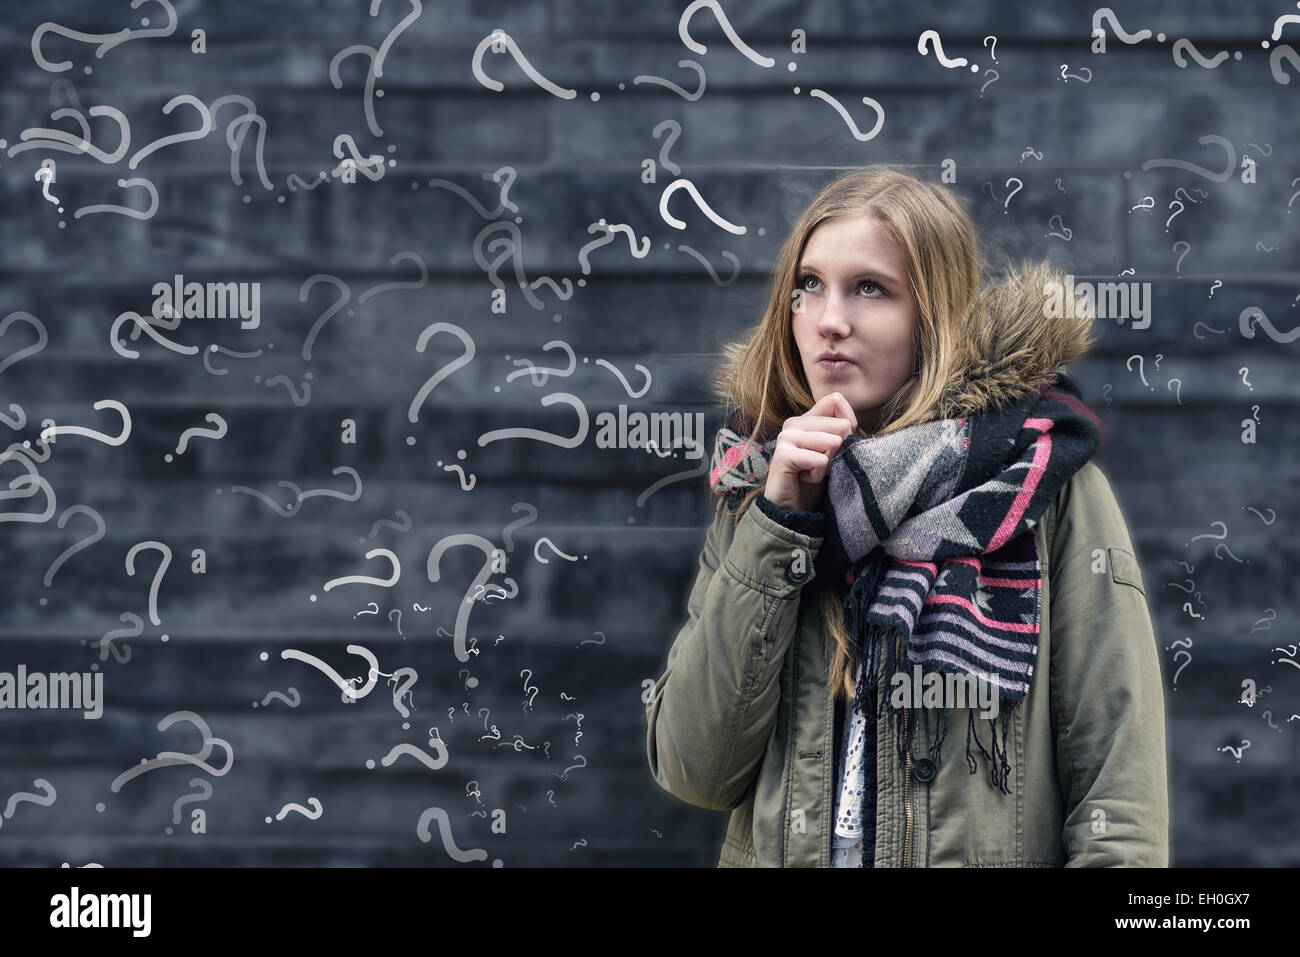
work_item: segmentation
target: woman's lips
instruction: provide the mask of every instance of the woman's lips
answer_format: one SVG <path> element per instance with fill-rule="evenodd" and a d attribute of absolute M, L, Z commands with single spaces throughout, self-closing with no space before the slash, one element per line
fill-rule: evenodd
<path fill-rule="evenodd" d="M 856 367 L 856 364 L 844 358 L 828 358 L 817 359 L 817 363 L 818 368 L 829 374 L 841 374 L 851 369 Z"/>

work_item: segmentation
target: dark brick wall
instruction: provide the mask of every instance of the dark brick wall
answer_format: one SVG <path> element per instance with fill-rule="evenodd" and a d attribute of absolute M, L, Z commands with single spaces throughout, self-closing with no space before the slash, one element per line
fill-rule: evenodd
<path fill-rule="evenodd" d="M 92 404 L 109 397 L 129 407 L 133 431 L 120 447 L 63 434 L 40 470 L 57 500 L 50 519 L 0 523 L 0 670 L 103 670 L 106 706 L 98 722 L 68 712 L 0 712 L 0 863 L 442 865 L 453 858 L 415 833 L 424 809 L 444 808 L 457 845 L 511 865 L 713 864 L 726 816 L 690 808 L 656 788 L 646 769 L 641 681 L 657 676 L 681 620 L 708 510 L 700 476 L 646 492 L 693 463 L 595 447 L 596 415 L 618 408 L 706 413 L 709 439 L 720 421 L 708 388 L 719 345 L 757 319 L 773 257 L 798 211 L 840 168 L 887 161 L 934 177 L 949 157 L 991 252 L 1053 259 L 1084 280 L 1131 276 L 1153 284 L 1150 328 L 1099 320 L 1097 349 L 1071 370 L 1113 435 L 1100 457 L 1131 524 L 1168 680 L 1174 864 L 1300 864 L 1296 804 L 1300 679 L 1274 649 L 1295 640 L 1296 358 L 1297 239 L 1289 201 L 1299 169 L 1294 87 L 1275 81 L 1263 48 L 1278 4 L 1132 3 L 1116 11 L 1123 28 L 1168 34 L 1090 53 L 1091 4 L 724 2 L 735 32 L 775 66 L 762 68 L 732 47 L 706 9 L 690 23 L 707 54 L 687 51 L 677 33 L 684 2 L 432 2 L 389 46 L 367 123 L 364 55 L 344 60 L 335 90 L 329 60 L 352 44 L 378 48 L 410 8 L 392 0 L 371 17 L 363 0 L 226 4 L 177 1 L 174 35 L 136 38 L 106 50 L 48 33 L 40 49 L 66 72 L 41 69 L 30 46 L 43 21 L 99 35 L 167 20 L 159 4 L 8 4 L 0 34 L 0 135 L 11 149 L 29 128 L 78 129 L 67 107 L 113 106 L 129 120 L 130 144 L 115 162 L 45 147 L 0 155 L 0 316 L 29 312 L 49 335 L 41 352 L 13 361 L 37 329 L 15 318 L 0 337 L 0 410 L 27 418 L 4 442 L 36 440 L 43 419 L 116 433 L 119 416 Z M 261 326 L 193 317 L 162 333 L 181 345 L 246 354 L 178 354 L 140 335 L 131 360 L 109 348 L 114 318 L 151 309 L 151 286 L 181 272 L 187 280 L 260 282 Z M 429 552 L 448 535 L 474 534 L 501 548 L 520 501 L 536 509 L 507 554 L 514 599 L 470 602 L 475 655 L 457 661 L 449 633 L 483 560 L 476 547 L 451 546 L 431 582 Z M 233 177 L 227 130 L 244 109 L 225 105 L 205 138 L 164 146 L 129 167 L 136 150 L 198 122 L 179 96 L 247 96 L 264 122 L 262 187 L 251 124 Z M 415 668 L 406 729 L 388 677 L 349 705 L 324 673 L 278 652 L 298 648 L 350 677 L 368 669 L 347 644 L 367 647 L 385 674 Z M 176 711 L 196 712 L 235 755 L 227 775 L 180 763 L 110 786 L 144 757 L 199 750 L 193 725 L 157 726 Z M 712 226 L 679 194 L 670 206 L 689 226 L 673 230 L 657 212 L 670 173 L 657 164 L 669 119 L 681 128 L 668 156 L 722 217 L 748 228 L 742 237 Z M 379 179 L 296 188 L 339 164 L 331 149 L 341 133 L 395 164 Z M 555 392 L 575 395 L 591 416 L 586 440 L 572 449 L 523 438 L 477 444 L 488 430 L 520 426 L 573 435 L 575 411 L 539 402 Z M 569 100 L 542 89 L 506 54 L 483 54 L 497 93 L 474 78 L 473 50 L 498 26 Z M 453 323 L 474 339 L 475 354 L 407 414 L 423 383 L 465 350 L 447 330 L 415 343 L 433 323 Z M 400 742 L 422 747 L 433 725 L 448 748 L 445 767 L 378 762 Z M 210 784 L 205 835 L 172 821 L 192 778 Z M 813 87 L 835 95 L 864 130 L 875 120 L 860 98 L 878 98 L 887 115 L 879 136 L 861 143 Z M 627 224 L 648 252 L 635 258 L 624 235 L 580 258 L 598 220 Z M 915 47 L 926 28 L 982 70 L 947 69 Z M 534 386 L 506 356 L 564 369 L 558 338 L 574 350 L 574 371 Z M 147 597 L 160 553 L 146 548 L 126 575 L 127 551 L 149 540 L 171 548 L 152 624 Z M 1242 51 L 1213 69 L 1174 63 L 1169 47 L 1184 36 L 1205 53 Z M 391 574 L 369 549 L 389 548 L 402 564 L 397 585 L 324 584 L 342 576 Z M 145 176 L 158 192 L 153 216 L 74 212 L 99 203 L 146 210 L 145 190 L 116 183 Z M 93 528 L 80 504 L 102 516 L 105 534 L 45 578 L 53 562 Z M 1226 153 L 1207 134 L 1233 144 L 1228 179 L 1143 162 L 1166 157 L 1222 171 Z M 91 144 L 112 156 L 120 137 L 112 118 L 93 115 Z M 224 417 L 227 435 L 175 445 L 211 411 Z M 1280 333 L 1243 335 L 1239 314 L 1260 307 Z M 103 662 L 89 643 L 132 622 L 143 619 Z M 51 806 L 9 799 L 40 778 L 58 793 Z M 656 75 L 696 90 L 700 63 L 706 88 L 695 100 L 635 78 Z M 57 211 L 33 176 L 44 158 L 55 160 Z M 274 814 L 311 796 L 324 806 L 319 820 Z M 1170 642 L 1195 640 L 1174 692 Z M 651 388 L 634 399 L 598 359 L 614 364 L 638 391 L 649 369 Z M 1268 689 L 1253 709 L 1237 703 L 1245 677 Z M 1258 406 L 1257 442 L 1241 442 L 1241 423 Z M 349 301 L 302 347 L 343 288 Z M 1219 520 L 1236 561 L 1211 551 Z M 1196 197 L 1164 227 L 1179 187 Z M 1193 564 L 1198 600 L 1184 593 L 1182 560 Z M 789 55 L 792 30 L 807 31 L 807 54 Z M 513 174 L 505 210 L 493 170 Z M 1242 155 L 1257 163 L 1255 184 L 1240 182 Z M 0 508 L 33 512 L 37 498 L 12 498 Z M 410 530 L 373 526 L 403 510 Z M 190 52 L 193 29 L 206 30 L 206 54 Z M 355 420 L 356 444 L 342 443 L 341 420 Z M 1251 740 L 1239 763 L 1219 747 Z M 468 492 L 443 462 L 476 476 Z M 299 707 L 265 696 L 294 687 Z M 196 548 L 206 551 L 206 575 L 190 570 Z"/>

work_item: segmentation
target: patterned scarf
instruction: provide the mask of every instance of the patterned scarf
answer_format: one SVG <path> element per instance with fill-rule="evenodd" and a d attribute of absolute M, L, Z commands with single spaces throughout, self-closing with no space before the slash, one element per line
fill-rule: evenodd
<path fill-rule="evenodd" d="M 917 663 L 927 672 L 953 673 L 992 683 L 999 697 L 999 715 L 991 720 L 992 754 L 985 750 L 974 727 L 978 706 L 969 707 L 966 756 L 971 775 L 977 770 L 970 748 L 972 735 L 991 768 L 991 785 L 1009 794 L 1006 748 L 1011 711 L 1027 696 L 1038 649 L 1041 581 L 1034 526 L 1070 477 L 1090 459 L 1099 444 L 1101 424 L 1069 377 L 1060 372 L 1029 395 L 968 417 L 938 420 L 871 437 L 849 436 L 827 469 L 825 538 L 816 565 L 850 585 L 843 602 L 846 628 L 854 638 L 858 675 L 854 715 L 880 715 L 885 701 L 874 702 L 879 676 L 897 674 L 903 650 L 909 680 Z M 744 492 L 763 485 L 776 436 L 747 440 L 748 425 L 738 413 L 718 434 L 710 474 L 712 489 L 735 503 Z M 937 737 L 927 751 L 938 766 L 947 726 L 947 709 L 942 709 Z M 905 761 L 917 721 L 910 721 L 900 738 L 899 761 Z M 895 722 L 907 709 L 885 708 Z"/>

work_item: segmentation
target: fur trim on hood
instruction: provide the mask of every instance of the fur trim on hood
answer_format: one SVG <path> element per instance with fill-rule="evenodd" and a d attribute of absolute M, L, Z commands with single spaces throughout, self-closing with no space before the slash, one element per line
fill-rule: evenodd
<path fill-rule="evenodd" d="M 968 415 L 1024 397 L 1089 351 L 1095 340 L 1092 334 L 1093 315 L 1048 317 L 1044 307 L 1051 282 L 1065 284 L 1065 274 L 1046 262 L 1014 266 L 1003 281 L 984 287 L 973 302 L 963 322 L 964 329 L 956 348 L 951 374 L 937 409 L 939 418 L 954 418 Z"/>

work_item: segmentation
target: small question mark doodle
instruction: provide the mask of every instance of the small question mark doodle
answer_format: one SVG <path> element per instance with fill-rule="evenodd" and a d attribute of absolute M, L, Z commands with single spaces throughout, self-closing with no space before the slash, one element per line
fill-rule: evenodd
<path fill-rule="evenodd" d="M 1270 662 L 1274 664 L 1281 663 L 1288 664 L 1300 671 L 1300 664 L 1295 659 L 1297 646 L 1293 644 L 1286 646 L 1292 650 L 1288 651 L 1281 647 L 1277 647 L 1271 650 L 1282 652 L 1286 657 L 1276 659 Z"/>
<path fill-rule="evenodd" d="M 571 846 L 570 851 L 571 852 L 580 846 L 585 847 L 587 846 L 587 841 L 584 839 L 580 839 Z"/>
<path fill-rule="evenodd" d="M 44 794 L 37 794 L 29 792 L 18 792 L 9 797 L 0 820 L 0 825 L 5 820 L 11 819 L 20 803 L 31 803 L 40 806 L 48 807 L 54 804 L 57 797 L 57 790 L 45 778 L 36 778 L 32 785 Z"/>
<path fill-rule="evenodd" d="M 289 812 L 295 811 L 301 814 L 309 820 L 317 820 L 323 815 L 323 807 L 320 801 L 314 797 L 308 797 L 307 801 L 308 807 L 295 803 L 286 803 L 275 816 L 274 820 L 279 821 L 283 820 Z M 272 817 L 268 816 L 264 819 L 267 824 L 272 823 Z"/>
<path fill-rule="evenodd" d="M 1249 740 L 1243 739 L 1242 743 L 1240 747 L 1228 746 L 1217 748 L 1218 752 L 1230 751 L 1239 763 L 1243 752 L 1251 746 Z"/>
<path fill-rule="evenodd" d="M 1112 385 L 1108 383 L 1103 385 L 1103 397 L 1108 409 L 1111 404 L 1110 394 L 1112 390 Z"/>
<path fill-rule="evenodd" d="M 1227 534 L 1227 526 L 1223 521 L 1216 521 L 1211 522 L 1211 526 L 1218 526 L 1223 530 L 1217 535 L 1207 533 L 1203 533 L 1193 537 L 1190 541 L 1195 541 L 1204 538 L 1212 538 L 1222 540 L 1226 538 Z M 1190 542 L 1184 544 L 1189 546 Z"/>
<path fill-rule="evenodd" d="M 1154 387 L 1149 384 L 1145 378 L 1143 366 L 1145 361 L 1141 355 L 1136 354 L 1129 357 L 1126 363 L 1126 367 L 1129 371 L 1133 371 L 1131 364 L 1134 359 L 1138 359 L 1139 365 L 1138 372 L 1143 384 L 1152 390 Z"/>
<path fill-rule="evenodd" d="M 1195 612 L 1192 607 L 1190 602 L 1185 602 L 1182 607 L 1184 611 L 1194 618 L 1202 619 L 1205 617 Z"/>
<path fill-rule="evenodd" d="M 1215 290 L 1223 285 L 1220 280 L 1215 280 L 1212 285 L 1210 289 L 1210 293 L 1207 298 L 1212 299 L 1214 294 Z"/>
<path fill-rule="evenodd" d="M 1004 214 L 1008 213 L 1008 205 L 1012 197 L 1022 189 L 1024 185 L 1022 181 L 1015 177 L 1011 177 L 1004 184 L 1008 189 L 1013 181 L 1018 184 L 1015 190 L 1010 191 L 1004 201 Z"/>
<path fill-rule="evenodd" d="M 291 708 L 297 708 L 301 702 L 300 695 L 295 687 L 291 686 L 288 689 L 288 696 L 278 691 L 274 691 L 268 692 L 260 702 L 260 706 L 266 706 L 274 699 L 278 699 L 283 702 Z M 252 706 L 255 708 L 259 707 L 259 702 L 254 701 Z"/>
<path fill-rule="evenodd" d="M 1276 613 L 1274 609 L 1270 607 L 1266 609 L 1268 616 L 1257 619 L 1253 624 L 1249 634 L 1257 630 L 1262 630 L 1271 628 L 1271 622 L 1276 619 Z"/>
<path fill-rule="evenodd" d="M 1269 726 L 1281 733 L 1282 729 L 1272 722 L 1271 711 L 1265 710 L 1261 715 Z"/>
<path fill-rule="evenodd" d="M 186 429 L 180 436 L 176 450 L 176 454 L 182 454 L 186 451 L 190 438 L 210 438 L 218 441 L 227 434 L 227 423 L 221 415 L 213 412 L 205 415 L 205 420 L 214 425 L 213 429 L 194 428 Z M 166 462 L 173 461 L 173 455 L 169 453 L 164 456 Z"/>
<path fill-rule="evenodd" d="M 181 809 L 185 804 L 200 802 L 210 799 L 213 793 L 213 789 L 210 783 L 204 779 L 196 777 L 189 780 L 190 788 L 197 788 L 199 793 L 194 793 L 183 795 L 176 800 L 173 805 L 173 814 L 172 821 L 174 825 L 179 825 L 181 820 Z M 170 826 L 165 828 L 165 833 L 172 834 L 174 829 Z"/>
<path fill-rule="evenodd" d="M 1253 385 L 1250 384 L 1247 379 L 1248 372 L 1248 368 L 1243 366 L 1244 367 L 1239 368 L 1238 373 L 1241 377 L 1243 383 L 1253 392 Z"/>
<path fill-rule="evenodd" d="M 577 648 L 585 644 L 590 643 L 601 645 L 605 645 L 605 636 L 601 631 L 596 631 L 592 633 L 600 638 L 599 642 L 594 639 L 587 639 L 577 644 Z"/>

